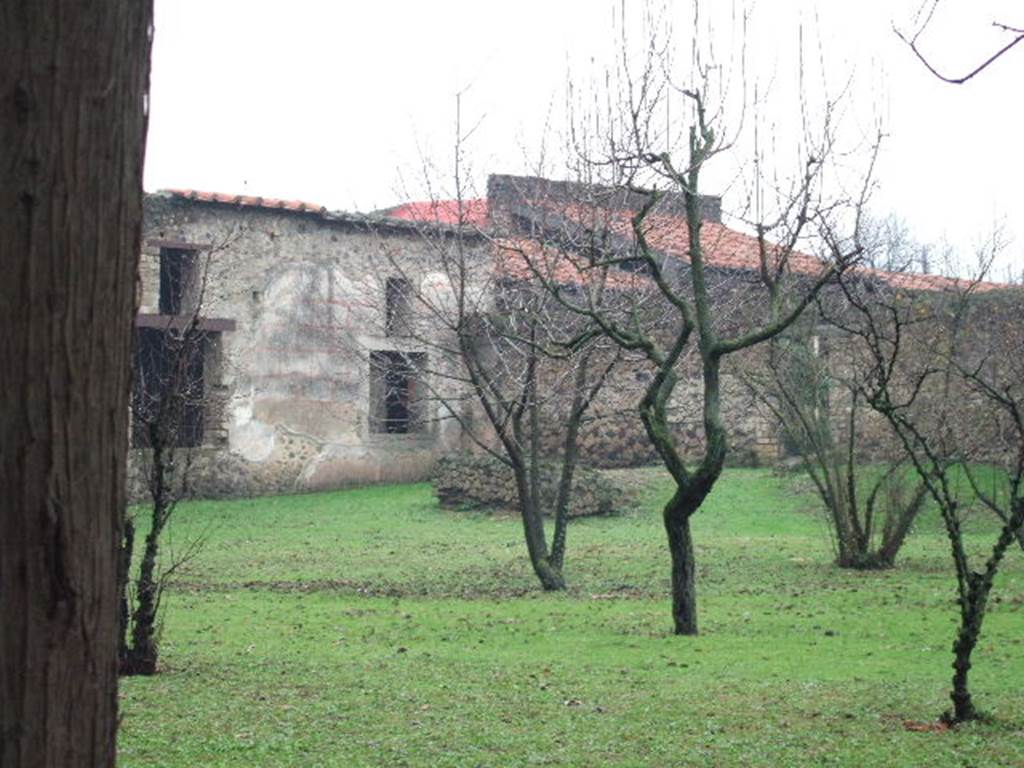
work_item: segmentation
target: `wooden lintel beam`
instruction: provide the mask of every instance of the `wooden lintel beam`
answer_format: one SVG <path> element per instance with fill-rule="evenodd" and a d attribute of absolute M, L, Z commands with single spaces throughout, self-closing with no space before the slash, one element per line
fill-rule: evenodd
<path fill-rule="evenodd" d="M 184 329 L 193 319 L 187 315 L 168 315 L 141 313 L 136 315 L 135 322 L 136 327 L 168 330 L 172 329 L 177 330 Z M 198 324 L 199 330 L 214 332 L 228 332 L 236 330 L 237 324 L 235 320 L 230 318 L 200 318 Z"/>

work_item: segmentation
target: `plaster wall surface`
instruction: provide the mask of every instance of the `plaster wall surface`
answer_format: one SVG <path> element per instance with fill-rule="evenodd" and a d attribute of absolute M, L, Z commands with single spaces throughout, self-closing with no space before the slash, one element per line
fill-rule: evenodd
<path fill-rule="evenodd" d="M 423 239 L 414 231 L 373 230 L 349 221 L 331 222 L 318 215 L 195 202 L 167 196 L 147 198 L 140 282 L 140 314 L 159 313 L 160 248 L 176 246 L 197 248 L 193 278 L 182 309 L 187 314 L 201 301 L 201 316 L 234 320 L 235 329 L 218 334 L 214 355 L 207 355 L 205 388 L 218 417 L 206 420 L 204 446 L 194 453 L 193 493 L 203 496 L 248 495 L 316 490 L 373 482 L 411 481 L 427 477 L 438 454 L 459 448 L 459 431 L 451 421 L 429 419 L 422 430 L 403 434 L 373 433 L 369 420 L 371 372 L 366 350 L 411 350 L 384 329 L 384 282 L 398 264 L 411 279 L 437 282 Z M 145 449 L 135 449 L 131 466 L 133 496 L 144 494 Z"/>

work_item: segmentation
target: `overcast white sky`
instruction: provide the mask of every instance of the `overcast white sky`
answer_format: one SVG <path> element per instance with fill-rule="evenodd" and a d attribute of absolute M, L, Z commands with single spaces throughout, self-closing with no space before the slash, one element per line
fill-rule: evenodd
<path fill-rule="evenodd" d="M 401 201 L 402 180 L 419 193 L 420 157 L 446 164 L 453 132 L 455 92 L 467 89 L 463 101 L 464 121 L 483 120 L 469 145 L 480 188 L 488 172 L 524 173 L 535 159 L 547 119 L 556 122 L 568 71 L 579 77 L 600 68 L 614 42 L 613 18 L 622 0 L 393 0 L 386 2 L 303 0 L 156 0 L 150 124 L 145 179 L 147 190 L 175 187 L 310 200 L 334 209 L 369 211 Z M 965 86 L 943 85 L 930 76 L 890 30 L 893 22 L 909 28 L 921 0 L 861 0 L 857 3 L 803 0 L 760 0 L 748 28 L 749 70 L 784 84 L 794 71 L 800 25 L 810 54 L 822 50 L 832 89 L 854 76 L 847 122 L 870 126 L 872 116 L 881 114 L 888 137 L 878 170 L 877 210 L 901 213 L 921 240 L 947 239 L 964 249 L 1003 222 L 1014 241 L 1007 256 L 1024 265 L 1024 228 L 1018 196 L 1024 165 L 1021 143 L 1024 113 L 1020 82 L 1024 69 L 1024 45 Z M 990 21 L 1024 25 L 1024 14 L 1012 0 L 943 0 L 921 44 L 939 68 L 955 74 L 970 68 L 1006 41 Z M 642 3 L 626 1 L 627 26 L 637 24 L 631 18 Z M 705 6 L 726 7 L 724 0 L 707 0 Z"/>

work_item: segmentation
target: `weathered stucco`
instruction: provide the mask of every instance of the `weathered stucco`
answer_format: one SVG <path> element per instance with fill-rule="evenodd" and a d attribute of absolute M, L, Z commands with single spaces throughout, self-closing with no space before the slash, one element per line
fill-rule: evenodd
<path fill-rule="evenodd" d="M 460 434 L 451 422 L 430 421 L 423 431 L 406 434 L 371 434 L 368 423 L 370 369 L 363 351 L 402 349 L 402 340 L 384 335 L 382 286 L 391 259 L 398 259 L 407 275 L 430 277 L 422 239 L 412 228 L 388 227 L 372 230 L 354 218 L 332 221 L 318 214 L 195 202 L 166 195 L 147 198 L 140 286 L 140 313 L 158 314 L 160 249 L 168 244 L 198 246 L 197 281 L 203 283 L 201 316 L 235 320 L 235 329 L 218 335 L 206 362 L 207 416 L 203 448 L 194 451 L 193 492 L 203 496 L 243 495 L 326 489 L 361 483 L 422 479 L 428 475 L 437 455 L 460 447 Z M 145 450 L 133 450 L 133 496 L 141 496 Z"/>

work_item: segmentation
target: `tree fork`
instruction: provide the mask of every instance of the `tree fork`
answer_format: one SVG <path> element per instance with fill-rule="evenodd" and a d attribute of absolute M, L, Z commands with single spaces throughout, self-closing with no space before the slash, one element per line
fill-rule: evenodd
<path fill-rule="evenodd" d="M 523 466 L 517 465 L 514 469 L 517 488 L 522 507 L 521 511 L 524 534 L 532 567 L 544 591 L 557 591 L 564 590 L 566 586 L 561 570 L 553 562 L 547 548 L 541 514 L 535 503 L 536 494 L 530 494 L 530 480 Z"/>

